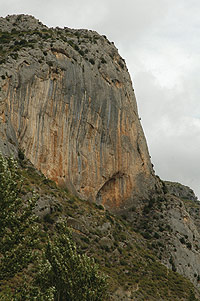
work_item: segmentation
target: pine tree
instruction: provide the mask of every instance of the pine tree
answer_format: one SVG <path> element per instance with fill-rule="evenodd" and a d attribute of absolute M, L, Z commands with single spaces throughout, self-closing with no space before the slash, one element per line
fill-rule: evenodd
<path fill-rule="evenodd" d="M 33 259 L 33 247 L 37 237 L 37 233 L 36 218 L 33 213 L 33 209 L 36 201 L 35 197 L 25 202 L 20 196 L 21 188 L 23 179 L 19 172 L 17 161 L 12 158 L 4 158 L 0 153 L 0 280 L 8 280 L 24 269 Z"/>

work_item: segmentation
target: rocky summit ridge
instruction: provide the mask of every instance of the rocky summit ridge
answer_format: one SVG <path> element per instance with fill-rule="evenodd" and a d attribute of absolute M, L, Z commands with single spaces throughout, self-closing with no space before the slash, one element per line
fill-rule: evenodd
<path fill-rule="evenodd" d="M 142 235 L 148 246 L 160 262 L 168 268 L 185 276 L 199 289 L 200 283 L 200 205 L 191 189 L 178 183 L 165 182 L 155 175 L 138 114 L 136 101 L 132 84 L 125 62 L 119 54 L 116 46 L 105 37 L 92 30 L 62 28 L 49 28 L 33 17 L 26 15 L 12 15 L 0 19 L 0 151 L 5 155 L 24 156 L 44 175 L 82 199 L 88 200 L 114 213 L 119 213 L 129 226 Z M 51 213 L 54 209 L 51 204 L 58 203 L 52 197 L 40 196 L 38 203 L 38 216 L 43 212 Z M 72 222 L 72 218 L 66 215 L 69 224 L 76 226 L 84 216 Z"/>

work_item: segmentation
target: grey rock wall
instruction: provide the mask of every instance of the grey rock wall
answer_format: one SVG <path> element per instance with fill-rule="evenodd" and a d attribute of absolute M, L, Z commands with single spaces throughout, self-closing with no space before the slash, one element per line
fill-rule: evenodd
<path fill-rule="evenodd" d="M 42 171 L 45 175 L 59 184 L 67 187 L 79 196 L 102 204 L 112 211 L 118 211 L 122 208 L 128 208 L 142 199 L 147 198 L 159 187 L 159 182 L 154 175 L 145 139 L 138 115 L 136 101 L 130 77 L 125 63 L 113 43 L 109 42 L 105 36 L 100 36 L 95 32 L 86 30 L 60 29 L 49 29 L 32 17 L 22 15 L 9 17 L 0 19 L 0 27 L 6 53 L 1 61 L 0 78 L 0 117 L 1 151 L 7 153 L 16 152 L 16 148 L 21 148 L 36 168 Z"/>

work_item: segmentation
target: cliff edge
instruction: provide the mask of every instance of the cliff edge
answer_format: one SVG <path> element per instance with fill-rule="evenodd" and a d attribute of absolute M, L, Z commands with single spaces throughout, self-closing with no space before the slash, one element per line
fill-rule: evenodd
<path fill-rule="evenodd" d="M 23 150 L 27 158 L 48 177 L 60 185 L 67 186 L 69 190 L 83 198 L 91 200 L 103 205 L 107 208 L 114 211 L 132 206 L 134 202 L 147 198 L 159 187 L 159 183 L 155 177 L 142 128 L 139 120 L 136 101 L 130 77 L 125 62 L 120 56 L 115 46 L 106 37 L 89 30 L 59 29 L 61 28 L 50 29 L 31 16 L 23 15 L 13 15 L 0 19 L 1 57 L 0 64 L 0 133 L 1 137 L 0 148 L 3 153 L 16 153 L 18 148 Z"/>

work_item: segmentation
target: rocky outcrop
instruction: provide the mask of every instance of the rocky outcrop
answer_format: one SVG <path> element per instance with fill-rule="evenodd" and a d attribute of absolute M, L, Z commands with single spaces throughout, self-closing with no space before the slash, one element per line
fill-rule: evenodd
<path fill-rule="evenodd" d="M 100 36 L 96 32 L 87 30 L 59 29 L 49 29 L 31 16 L 19 15 L 0 19 L 1 38 L 5 43 L 1 61 L 0 78 L 0 131 L 1 139 L 0 148 L 4 153 L 15 152 L 17 148 L 24 150 L 25 154 L 30 161 L 49 178 L 55 181 L 60 185 L 66 186 L 72 191 L 82 197 L 99 203 L 114 211 L 131 206 L 135 202 L 148 197 L 155 189 L 159 189 L 159 181 L 155 178 L 145 139 L 138 115 L 137 107 L 131 80 L 124 61 L 120 56 L 114 44 L 109 42 L 105 36 Z"/>
<path fill-rule="evenodd" d="M 175 197 L 169 197 L 167 206 L 166 219 L 169 226 L 170 224 L 170 231 L 169 242 L 166 248 L 168 251 L 164 257 L 163 255 L 163 262 L 169 267 L 190 279 L 196 286 L 200 287 L 200 268 L 199 264 L 200 260 L 200 234 L 196 225 L 193 219 L 186 209 L 185 203 L 179 199 Z"/>
<path fill-rule="evenodd" d="M 132 222 L 134 228 L 138 229 L 138 230 L 148 242 L 149 246 L 164 265 L 176 272 L 180 273 L 190 279 L 196 287 L 200 288 L 200 268 L 199 264 L 200 260 L 200 218 L 199 214 L 200 210 L 200 203 L 196 201 L 183 200 L 168 193 L 164 197 L 160 196 L 152 199 L 144 204 L 142 210 L 137 209 L 133 212 L 129 211 L 126 218 Z M 171 187 L 173 184 L 171 181 Z"/>
<path fill-rule="evenodd" d="M 168 193 L 184 200 L 190 200 L 195 202 L 199 201 L 198 200 L 193 190 L 189 187 L 179 183 L 175 182 L 165 181 L 164 183 L 168 192 Z"/>

